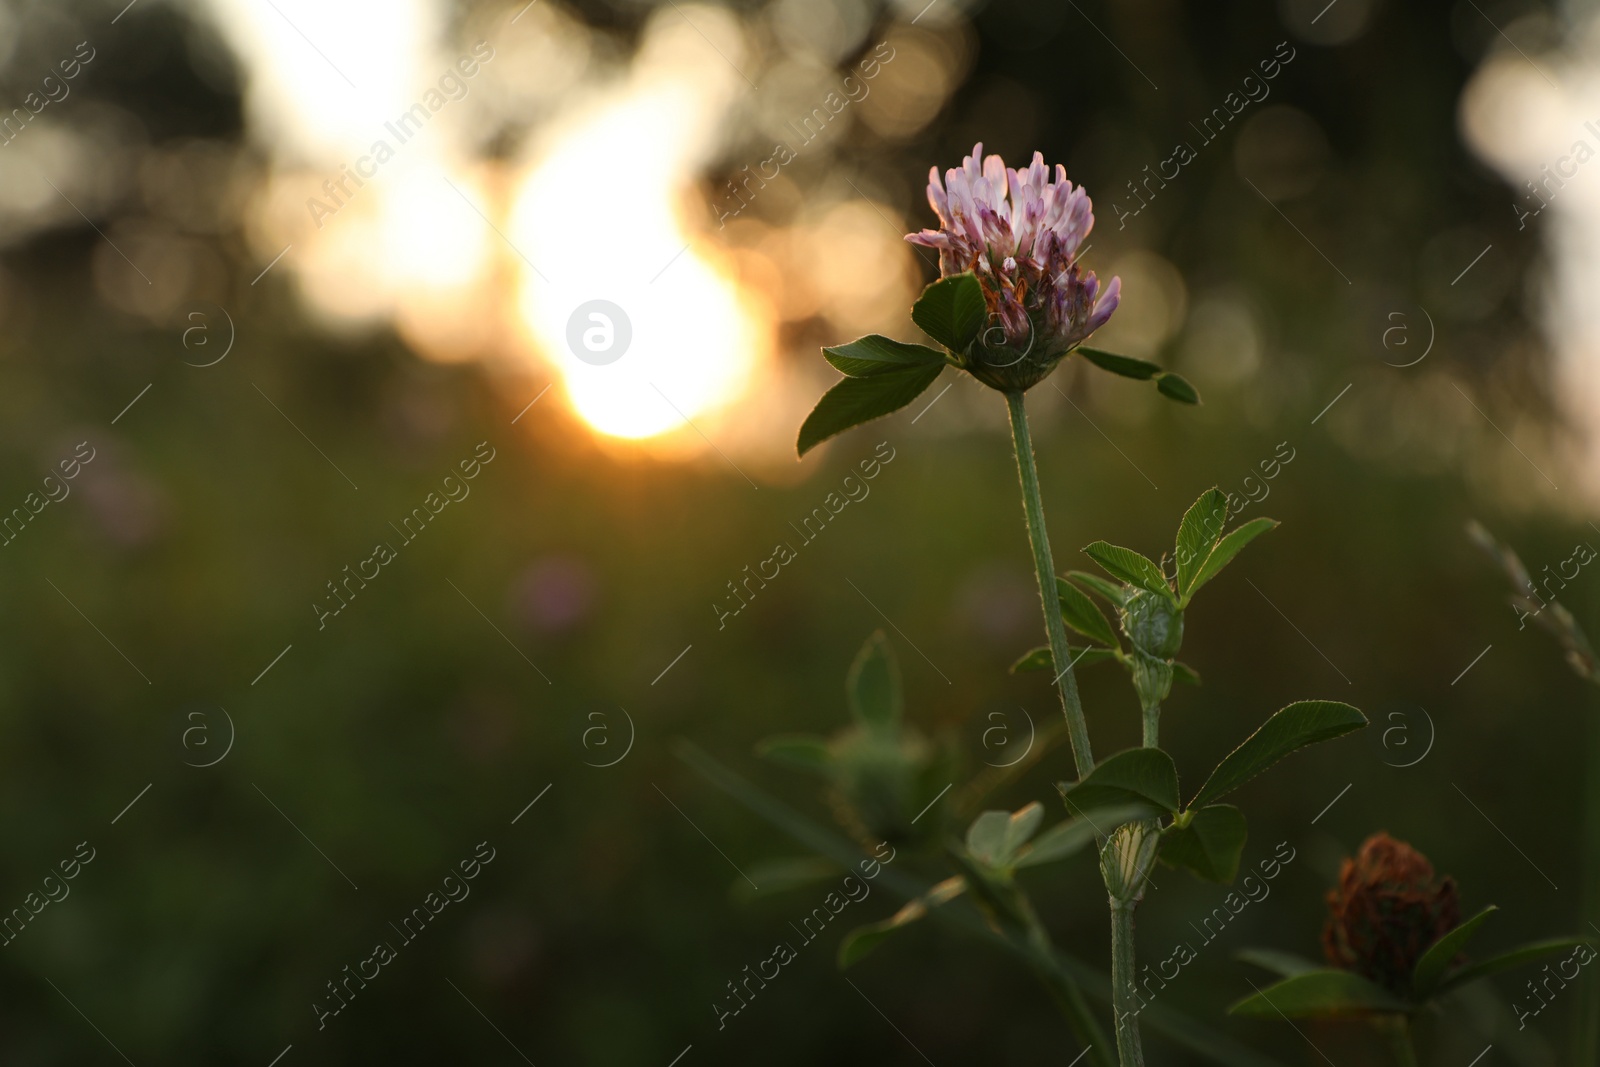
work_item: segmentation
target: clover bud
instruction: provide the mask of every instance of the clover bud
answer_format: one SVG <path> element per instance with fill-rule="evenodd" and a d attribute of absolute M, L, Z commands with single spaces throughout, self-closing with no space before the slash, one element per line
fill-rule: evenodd
<path fill-rule="evenodd" d="M 1344 860 L 1338 885 L 1328 892 L 1329 917 L 1322 938 L 1325 955 L 1334 966 L 1361 974 L 1400 996 L 1408 995 L 1413 971 L 1427 949 L 1461 922 L 1456 883 L 1450 878 L 1437 879 L 1432 864 L 1410 845 L 1381 832 L 1364 841 L 1356 857 Z"/>
<path fill-rule="evenodd" d="M 1139 589 L 1130 594 L 1120 610 L 1120 622 L 1121 628 L 1136 650 L 1159 660 L 1170 660 L 1176 656 L 1181 646 L 1183 634 L 1183 610 L 1174 605 L 1171 599 L 1155 592 Z"/>

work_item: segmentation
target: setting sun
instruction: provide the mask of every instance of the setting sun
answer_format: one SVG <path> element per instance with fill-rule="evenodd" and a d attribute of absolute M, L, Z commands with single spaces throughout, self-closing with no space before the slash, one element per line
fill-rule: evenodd
<path fill-rule="evenodd" d="M 575 411 L 596 430 L 615 437 L 644 438 L 666 433 L 740 398 L 769 347 L 770 324 L 724 268 L 712 258 L 683 217 L 689 193 L 726 99 L 725 77 L 680 61 L 651 63 L 648 55 L 628 83 L 551 136 L 516 197 L 511 212 L 509 240 L 530 257 L 521 267 L 518 309 L 539 348 L 558 369 Z M 570 339 L 592 328 L 603 352 L 575 352 Z M 615 306 L 590 319 L 588 305 L 598 300 Z"/>

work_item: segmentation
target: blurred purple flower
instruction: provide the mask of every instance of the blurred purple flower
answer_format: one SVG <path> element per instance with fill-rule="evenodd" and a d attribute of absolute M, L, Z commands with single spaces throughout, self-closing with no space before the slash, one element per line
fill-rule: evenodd
<path fill-rule="evenodd" d="M 130 550 L 144 549 L 165 533 L 169 508 L 167 496 L 158 483 L 125 462 L 123 450 L 116 441 L 105 441 L 102 437 L 95 463 L 84 467 L 78 485 L 96 533 L 119 549 Z"/>
<path fill-rule="evenodd" d="M 519 617 L 531 628 L 547 634 L 565 633 L 581 625 L 591 614 L 595 597 L 595 585 L 591 570 L 583 560 L 570 556 L 551 556 L 539 560 L 526 568 L 516 580 L 511 591 L 512 604 Z"/>
<path fill-rule="evenodd" d="M 909 242 L 938 250 L 942 277 L 973 271 L 982 287 L 991 317 L 999 326 L 985 331 L 976 343 L 993 355 L 981 364 L 1007 369 L 1027 363 L 996 386 L 1016 388 L 1018 375 L 1037 380 L 1110 318 L 1120 300 L 1120 278 L 1114 278 L 1103 289 L 1096 275 L 1076 264 L 1079 250 L 1094 225 L 1092 202 L 1084 190 L 1069 183 L 1063 166 L 1056 164 L 1054 181 L 1039 151 L 1027 169 L 1008 169 L 998 154 L 983 158 L 981 141 L 959 169 L 948 170 L 941 185 L 937 166 L 931 170 L 928 197 L 942 227 L 906 236 Z"/>
<path fill-rule="evenodd" d="M 954 593 L 954 622 L 965 640 L 976 638 L 995 649 L 1013 650 L 1017 641 L 1028 637 L 1030 621 L 1037 626 L 1038 594 L 1030 576 L 1002 563 L 990 562 L 981 565 L 966 576 Z"/>

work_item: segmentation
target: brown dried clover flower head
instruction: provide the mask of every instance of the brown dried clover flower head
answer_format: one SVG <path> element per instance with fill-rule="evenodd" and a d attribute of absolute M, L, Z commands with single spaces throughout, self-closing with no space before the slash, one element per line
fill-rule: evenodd
<path fill-rule="evenodd" d="M 1408 995 L 1414 965 L 1431 945 L 1461 922 L 1456 884 L 1449 876 L 1438 880 L 1428 859 L 1406 843 L 1381 832 L 1366 839 L 1356 857 L 1344 860 L 1338 885 L 1327 893 L 1330 914 L 1322 936 L 1327 959 L 1336 967 L 1356 972 L 1399 995 Z"/>

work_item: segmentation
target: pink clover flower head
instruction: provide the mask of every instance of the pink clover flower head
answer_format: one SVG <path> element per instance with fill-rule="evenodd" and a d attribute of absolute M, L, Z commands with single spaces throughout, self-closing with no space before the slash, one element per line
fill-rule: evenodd
<path fill-rule="evenodd" d="M 1096 275 L 1076 263 L 1081 249 L 1095 222 L 1088 193 L 1068 181 L 1063 165 L 1056 164 L 1053 178 L 1039 151 L 1026 169 L 1007 168 L 999 155 L 982 156 L 981 141 L 958 168 L 946 171 L 942 184 L 937 166 L 931 169 L 928 197 L 941 226 L 906 236 L 909 242 L 937 250 L 942 278 L 971 271 L 980 283 L 990 320 L 966 353 L 955 354 L 975 377 L 1000 390 L 1024 390 L 1039 382 L 1064 357 L 1110 318 L 1120 300 L 1120 277 L 1102 287 Z"/>

